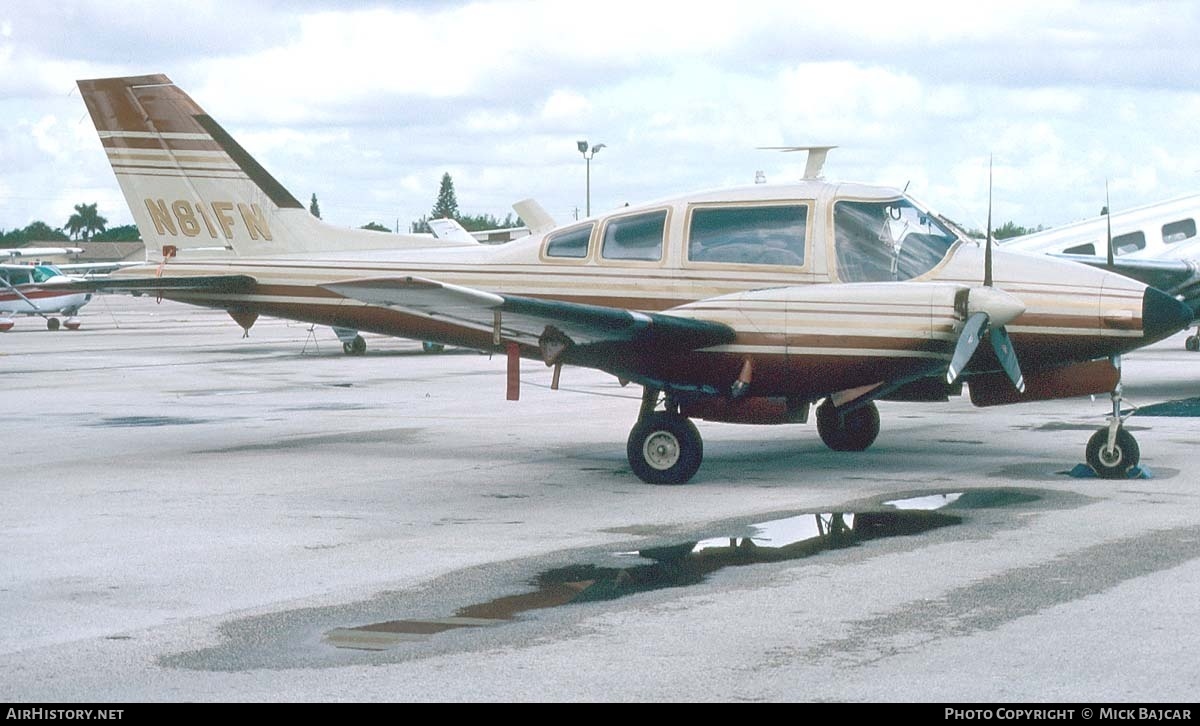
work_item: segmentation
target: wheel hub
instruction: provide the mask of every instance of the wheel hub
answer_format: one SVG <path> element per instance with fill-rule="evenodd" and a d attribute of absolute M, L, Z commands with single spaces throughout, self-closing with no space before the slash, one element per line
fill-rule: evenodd
<path fill-rule="evenodd" d="M 1102 446 L 1098 454 L 1100 460 L 1103 465 L 1107 467 L 1117 467 L 1121 462 L 1123 457 L 1120 446 L 1114 445 L 1111 450 Z"/>
<path fill-rule="evenodd" d="M 652 467 L 657 470 L 668 470 L 677 463 L 680 457 L 680 447 L 678 439 L 668 431 L 657 431 L 646 438 L 643 448 L 644 459 Z"/>

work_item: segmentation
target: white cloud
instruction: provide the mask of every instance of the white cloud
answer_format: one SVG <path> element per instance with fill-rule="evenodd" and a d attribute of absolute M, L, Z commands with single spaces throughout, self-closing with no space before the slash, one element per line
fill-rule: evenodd
<path fill-rule="evenodd" d="M 1200 92 L 1194 89 L 1194 42 L 1200 23 L 1192 3 L 1040 2 L 926 3 L 879 12 L 875 3 L 757 2 L 752 7 L 623 0 L 599 8 L 574 3 L 521 1 L 351 5 L 315 0 L 300 3 L 76 2 L 57 12 L 31 0 L 17 0 L 0 11 L 0 144 L 8 188 L 0 199 L 0 226 L 26 225 L 25 214 L 62 218 L 61 199 L 116 187 L 72 83 L 75 78 L 166 71 L 299 197 L 317 192 L 327 220 L 353 225 L 402 217 L 402 226 L 430 208 L 442 171 L 452 170 L 464 210 L 502 215 L 517 197 L 536 196 L 560 217 L 583 204 L 583 163 L 573 144 L 578 137 L 609 144 L 593 163 L 593 208 L 727 183 L 749 183 L 760 168 L 775 182 L 798 177 L 802 160 L 755 150 L 756 145 L 839 143 L 825 170 L 829 177 L 904 184 L 948 214 L 983 218 L 988 153 L 997 157 L 997 189 L 1019 224 L 1055 224 L 1096 206 L 1089 189 L 1109 177 L 1131 205 L 1194 191 L 1200 176 L 1194 119 L 1200 116 Z M 148 23 L 149 12 L 171 18 L 171 23 Z M 103 210 L 111 220 L 126 210 Z"/>

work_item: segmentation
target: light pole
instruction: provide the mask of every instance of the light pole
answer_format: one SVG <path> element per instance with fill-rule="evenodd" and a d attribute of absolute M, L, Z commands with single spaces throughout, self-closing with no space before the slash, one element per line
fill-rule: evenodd
<path fill-rule="evenodd" d="M 589 142 L 585 140 L 581 140 L 577 142 L 577 148 L 584 156 L 586 163 L 587 184 L 586 201 L 586 216 L 590 217 L 590 162 L 595 153 L 606 146 L 604 143 L 589 147 Z"/>

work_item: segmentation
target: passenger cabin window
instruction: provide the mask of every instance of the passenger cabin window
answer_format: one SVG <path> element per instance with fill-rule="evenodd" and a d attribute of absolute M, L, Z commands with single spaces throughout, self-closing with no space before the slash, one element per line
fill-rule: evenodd
<path fill-rule="evenodd" d="M 1179 242 L 1196 236 L 1197 232 L 1196 224 L 1194 220 L 1189 218 L 1163 225 L 1162 230 L 1162 234 L 1164 243 L 1171 244 Z"/>
<path fill-rule="evenodd" d="M 699 208 L 692 212 L 688 243 L 688 260 L 695 262 L 707 262 L 803 266 L 805 259 L 808 204 L 788 205 Z"/>
<path fill-rule="evenodd" d="M 590 238 L 594 225 L 588 224 L 582 226 L 549 235 L 546 247 L 546 256 L 562 258 L 583 258 L 587 257 Z"/>
<path fill-rule="evenodd" d="M 13 286 L 27 284 L 30 282 L 30 272 L 23 270 L 7 269 L 9 270 L 0 270 L 0 274 L 6 279 L 9 284 Z"/>
<path fill-rule="evenodd" d="M 1113 245 L 1114 254 L 1121 255 L 1132 253 L 1145 248 L 1146 244 L 1144 232 L 1138 231 L 1114 237 L 1112 241 Z"/>
<path fill-rule="evenodd" d="M 1071 247 L 1063 250 L 1063 254 L 1084 255 L 1095 255 L 1096 253 L 1094 242 Z"/>
<path fill-rule="evenodd" d="M 911 279 L 929 271 L 940 262 L 957 239 L 956 235 L 945 228 L 931 215 L 904 198 L 875 202 L 841 201 L 836 203 L 834 212 L 836 263 L 839 280 L 846 282 L 890 281 Z"/>
<path fill-rule="evenodd" d="M 627 260 L 658 261 L 662 259 L 663 241 L 666 218 L 666 209 L 652 212 L 613 219 L 606 224 L 601 253 L 602 257 L 609 260 Z"/>

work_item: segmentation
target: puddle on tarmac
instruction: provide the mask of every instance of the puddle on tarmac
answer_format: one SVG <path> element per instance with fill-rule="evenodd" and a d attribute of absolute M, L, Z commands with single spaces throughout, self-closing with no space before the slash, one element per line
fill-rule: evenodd
<path fill-rule="evenodd" d="M 806 513 L 753 523 L 734 533 L 637 550 L 610 553 L 610 560 L 628 560 L 628 565 L 575 564 L 542 571 L 530 581 L 533 590 L 462 607 L 448 617 L 394 620 L 328 631 L 323 639 L 334 647 L 364 650 L 388 650 L 450 630 L 493 627 L 517 620 L 522 613 L 576 603 L 613 600 L 638 593 L 700 584 L 712 573 L 731 567 L 796 560 L 877 539 L 915 535 L 963 522 L 963 518 L 946 510 L 991 508 L 1038 501 L 1038 495 L 1007 488 L 933 494 L 888 500 L 859 511 Z"/>
<path fill-rule="evenodd" d="M 201 419 L 181 417 L 159 416 L 128 416 L 124 417 L 110 417 L 101 419 L 87 425 L 97 427 L 152 427 L 201 424 L 210 422 L 206 419 Z"/>

